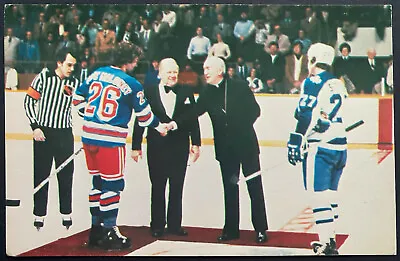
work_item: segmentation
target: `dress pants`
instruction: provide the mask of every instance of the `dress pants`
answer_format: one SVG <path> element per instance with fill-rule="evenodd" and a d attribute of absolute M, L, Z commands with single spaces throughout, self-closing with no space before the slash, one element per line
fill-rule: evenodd
<path fill-rule="evenodd" d="M 242 165 L 242 170 L 245 177 L 246 177 L 260 170 L 259 156 L 257 154 L 245 159 L 240 159 L 233 157 L 220 161 L 220 167 L 222 175 L 224 190 L 225 212 L 225 224 L 222 232 L 232 235 L 235 235 L 239 233 L 239 185 L 234 182 L 238 180 L 240 172 L 240 165 Z M 268 229 L 265 203 L 262 184 L 261 175 L 247 181 L 247 187 L 251 202 L 252 223 L 255 231 L 264 231 Z"/>
<path fill-rule="evenodd" d="M 151 185 L 151 221 L 150 226 L 152 230 L 163 230 L 166 223 L 169 229 L 174 230 L 181 228 L 182 214 L 182 201 L 184 181 L 186 173 L 189 148 L 188 144 L 184 146 L 175 144 L 175 148 L 168 151 L 163 150 L 162 146 L 154 147 L 150 144 L 148 144 L 148 153 L 147 155 Z M 166 215 L 166 210 L 165 193 L 167 181 L 169 182 L 169 190 L 167 216 Z M 174 148 L 172 146 L 167 146 L 167 148 Z"/>
<path fill-rule="evenodd" d="M 46 141 L 34 141 L 34 187 L 38 186 L 41 182 L 49 176 L 54 158 L 57 169 L 63 162 L 73 154 L 74 144 L 74 139 L 72 131 L 72 128 L 62 129 L 56 129 L 40 127 L 46 137 Z M 68 165 L 57 174 L 59 194 L 59 199 L 60 213 L 66 215 L 72 213 L 72 186 L 74 167 L 73 160 Z M 48 183 L 34 195 L 34 207 L 33 214 L 39 216 L 44 216 L 47 214 L 48 192 Z"/>

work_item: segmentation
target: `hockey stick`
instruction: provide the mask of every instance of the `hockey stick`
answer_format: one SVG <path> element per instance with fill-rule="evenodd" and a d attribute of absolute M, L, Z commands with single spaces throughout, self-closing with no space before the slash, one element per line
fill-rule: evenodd
<path fill-rule="evenodd" d="M 50 178 L 58 173 L 70 163 L 83 149 L 83 147 L 81 147 L 68 158 L 56 169 L 52 172 L 50 174 L 46 179 L 41 182 L 38 186 L 34 188 L 34 190 L 33 194 L 35 194 L 44 186 L 49 182 Z"/>
<path fill-rule="evenodd" d="M 261 171 L 258 171 L 246 177 L 237 179 L 236 177 L 232 177 L 232 182 L 237 184 L 243 181 L 245 181 L 247 182 L 260 175 L 261 175 Z M 358 127 L 364 124 L 364 120 L 360 120 L 346 127 L 345 131 L 348 132 L 349 132 Z M 277 164 L 264 170 L 264 172 L 267 172 L 285 163 L 286 163 L 286 159 L 285 161 Z M 315 132 L 311 134 L 307 137 L 309 137 L 317 132 L 314 131 Z"/>
<path fill-rule="evenodd" d="M 347 132 L 349 132 L 358 127 L 364 124 L 364 121 L 362 120 L 360 120 L 346 127 L 345 130 Z M 313 129 L 307 137 L 308 140 L 309 138 L 317 133 L 319 133 L 314 130 Z M 318 142 L 321 140 L 311 140 L 313 141 L 309 141 L 309 143 Z"/>

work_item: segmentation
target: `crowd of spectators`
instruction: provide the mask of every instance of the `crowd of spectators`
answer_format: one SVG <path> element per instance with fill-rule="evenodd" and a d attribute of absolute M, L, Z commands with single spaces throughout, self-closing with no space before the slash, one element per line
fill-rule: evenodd
<path fill-rule="evenodd" d="M 390 6 L 300 6 L 278 5 L 242 5 L 222 4 L 204 5 L 184 4 L 162 5 L 144 4 L 140 5 L 128 4 L 109 5 L 79 4 L 62 5 L 50 4 L 13 4 L 5 7 L 5 32 L 4 43 L 6 72 L 10 68 L 16 69 L 19 73 L 36 73 L 54 61 L 55 53 L 62 48 L 72 49 L 76 54 L 79 62 L 75 74 L 83 80 L 93 69 L 112 61 L 114 47 L 121 41 L 133 42 L 141 52 L 142 57 L 140 65 L 136 72 L 144 74 L 152 67 L 153 62 L 166 57 L 173 57 L 185 71 L 202 75 L 202 62 L 210 55 L 218 56 L 224 59 L 229 66 L 228 72 L 234 77 L 239 77 L 249 82 L 249 87 L 256 92 L 283 93 L 298 93 L 302 79 L 307 75 L 307 50 L 312 43 L 322 42 L 335 47 L 337 40 L 337 28 L 342 27 L 344 37 L 348 42 L 354 37 L 358 26 L 375 27 L 378 36 L 383 38 L 384 28 L 391 25 Z M 372 67 L 370 61 L 358 69 L 358 74 L 350 75 L 345 63 L 338 62 L 345 56 L 342 51 L 342 56 L 336 58 L 333 72 L 356 86 L 354 92 L 370 93 L 380 89 L 376 85 L 386 74 L 386 69 L 380 64 Z M 371 74 L 371 69 L 374 75 L 369 82 L 362 75 Z M 374 50 L 370 49 L 367 55 L 375 61 Z"/>

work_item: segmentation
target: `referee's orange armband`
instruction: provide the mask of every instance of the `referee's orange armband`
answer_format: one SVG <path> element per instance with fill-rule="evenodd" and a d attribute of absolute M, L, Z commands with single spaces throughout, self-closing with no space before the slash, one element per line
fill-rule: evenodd
<path fill-rule="evenodd" d="M 34 99 L 36 100 L 40 99 L 41 95 L 38 91 L 36 91 L 31 85 L 28 89 L 27 94 L 28 95 Z"/>

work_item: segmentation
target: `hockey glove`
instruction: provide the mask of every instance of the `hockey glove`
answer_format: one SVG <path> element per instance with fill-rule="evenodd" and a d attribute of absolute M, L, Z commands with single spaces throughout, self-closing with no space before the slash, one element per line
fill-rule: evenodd
<path fill-rule="evenodd" d="M 292 132 L 291 134 L 290 132 L 290 137 L 287 145 L 288 149 L 288 159 L 289 163 L 295 166 L 296 164 L 297 163 L 302 162 L 304 158 L 304 154 L 307 146 L 307 143 L 302 134 Z"/>
<path fill-rule="evenodd" d="M 320 119 L 322 118 L 318 119 L 317 123 L 314 127 L 313 130 L 319 133 L 322 133 L 328 130 L 331 124 L 331 121 L 327 119 Z"/>

